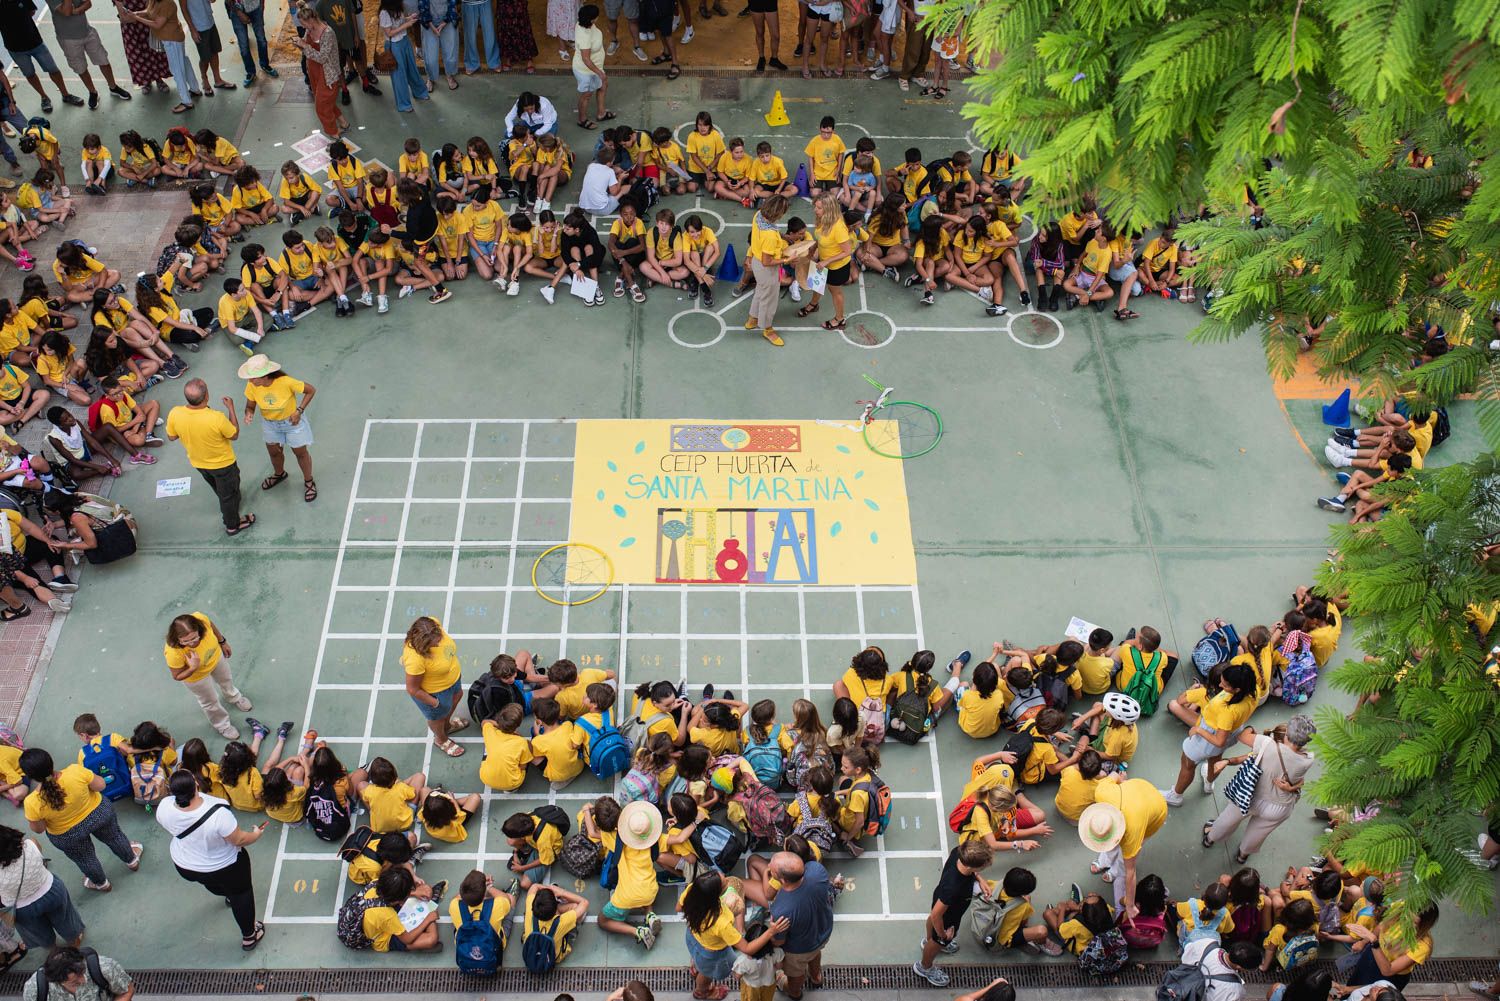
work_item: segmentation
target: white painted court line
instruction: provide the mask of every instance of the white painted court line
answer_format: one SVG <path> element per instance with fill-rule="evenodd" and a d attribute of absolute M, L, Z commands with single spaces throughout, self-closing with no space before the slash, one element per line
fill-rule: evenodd
<path fill-rule="evenodd" d="M 572 462 L 571 456 L 529 456 L 532 426 L 566 424 L 573 420 L 485 419 L 412 419 L 366 420 L 309 692 L 309 723 L 318 692 L 359 691 L 370 694 L 362 734 L 322 734 L 319 738 L 367 762 L 372 744 L 423 745 L 424 767 L 430 765 L 432 742 L 428 734 L 386 736 L 375 732 L 375 714 L 380 693 L 404 691 L 403 684 L 381 682 L 387 641 L 405 638 L 392 627 L 397 591 L 441 591 L 445 621 L 451 618 L 456 596 L 488 593 L 504 596 L 499 633 L 450 633 L 456 640 L 492 643 L 502 650 L 523 641 L 558 642 L 561 657 L 570 642 L 617 642 L 621 706 L 627 698 L 630 641 L 663 641 L 675 643 L 684 669 L 690 642 L 726 642 L 739 646 L 741 691 L 793 693 L 812 700 L 827 687 L 812 682 L 809 640 L 827 640 L 862 645 L 879 642 L 921 646 L 920 605 L 916 588 L 898 585 L 817 587 L 737 584 L 740 632 L 693 632 L 688 625 L 689 598 L 687 585 L 613 585 L 621 605 L 617 632 L 571 632 L 568 607 L 564 605 L 559 633 L 512 630 L 512 595 L 533 589 L 513 581 L 527 579 L 525 559 L 558 542 L 518 539 L 525 503 L 569 503 L 569 498 L 523 498 L 526 468 L 533 462 Z M 892 793 L 896 801 L 931 801 L 939 817 L 941 849 L 887 849 L 883 835 L 863 858 L 876 860 L 881 882 L 880 914 L 840 914 L 840 921 L 924 920 L 925 913 L 892 912 L 887 859 L 941 861 L 947 850 L 935 744 L 928 738 L 932 789 Z M 484 790 L 475 840 L 462 846 L 442 845 L 431 857 L 445 862 L 506 863 L 512 853 L 490 850 L 488 831 L 492 812 L 499 804 L 580 803 L 595 799 L 601 792 L 499 792 Z M 325 852 L 288 852 L 286 827 L 282 827 L 266 914 L 267 924 L 331 925 L 346 893 L 347 869 L 341 864 L 333 915 L 276 915 L 274 908 L 284 863 L 333 862 L 333 845 Z M 328 640 L 376 641 L 380 646 L 370 684 L 320 681 Z M 801 680 L 779 684 L 750 681 L 749 645 L 752 640 L 798 642 Z M 810 591 L 853 595 L 858 612 L 856 633 L 807 633 L 806 602 Z M 338 594 L 381 593 L 387 597 L 380 632 L 333 632 L 330 628 Z M 912 600 L 915 632 L 866 633 L 864 595 L 905 594 Z M 755 633 L 749 627 L 752 595 L 795 592 L 798 609 L 797 632 Z M 460 560 L 465 549 L 505 549 L 510 560 L 506 585 L 458 585 Z M 676 594 L 679 628 L 669 632 L 631 630 L 630 605 L 634 595 Z M 468 504 L 512 503 L 511 538 L 489 541 L 463 539 Z M 404 551 L 447 548 L 451 553 L 446 584 L 397 584 Z M 393 553 L 392 568 L 385 585 L 338 584 L 346 552 L 382 549 Z M 459 517 L 451 542 L 407 539 L 412 511 L 432 503 L 456 505 Z M 401 504 L 396 538 L 389 540 L 350 540 L 357 504 Z M 464 463 L 464 473 L 458 498 L 413 498 L 422 462 Z M 478 463 L 516 463 L 515 495 L 509 498 L 469 498 L 472 465 Z M 410 467 L 404 496 L 363 497 L 357 492 L 365 463 L 400 463 Z M 513 425 L 521 431 L 520 455 L 475 457 L 473 448 L 482 425 Z M 429 425 L 466 425 L 468 442 L 463 456 L 422 456 L 423 435 Z M 415 426 L 411 456 L 369 456 L 371 429 L 383 425 Z M 453 739 L 466 746 L 482 746 L 483 738 L 475 731 Z M 789 706 L 777 706 L 784 726 L 790 719 Z M 845 861 L 849 856 L 831 852 L 830 860 Z M 662 918 L 669 923 L 682 920 L 673 914 Z"/>

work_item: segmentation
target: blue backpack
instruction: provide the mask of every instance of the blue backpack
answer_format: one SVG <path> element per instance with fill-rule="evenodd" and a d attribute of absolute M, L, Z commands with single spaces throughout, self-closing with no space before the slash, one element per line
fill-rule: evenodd
<path fill-rule="evenodd" d="M 744 755 L 759 781 L 773 789 L 779 788 L 782 784 L 785 765 L 785 759 L 779 745 L 782 728 L 781 724 L 775 724 L 765 743 L 748 743 Z"/>
<path fill-rule="evenodd" d="M 614 849 L 605 855 L 600 870 L 600 884 L 602 888 L 612 890 L 617 887 L 619 875 L 618 869 L 623 855 L 624 845 L 623 840 L 616 835 Z M 654 842 L 650 849 L 651 860 L 654 866 L 659 856 L 659 842 Z"/>
<path fill-rule="evenodd" d="M 1195 669 L 1200 677 L 1206 679 L 1213 668 L 1230 660 L 1238 650 L 1240 642 L 1237 632 L 1231 623 L 1216 628 L 1198 641 L 1193 650 L 1191 656 Z"/>
<path fill-rule="evenodd" d="M 542 975 L 550 972 L 556 967 L 557 953 L 554 936 L 561 917 L 555 917 L 545 929 L 539 922 L 533 931 L 527 935 L 522 944 L 522 959 L 527 970 L 533 974 Z"/>
<path fill-rule="evenodd" d="M 920 233 L 922 222 L 921 212 L 925 205 L 936 200 L 934 195 L 928 194 L 920 197 L 907 208 L 907 221 L 909 230 L 914 236 Z"/>
<path fill-rule="evenodd" d="M 116 801 L 133 795 L 129 768 L 123 754 L 112 745 L 112 734 L 103 734 L 96 742 L 92 741 L 82 746 L 82 763 L 94 774 L 105 779 L 106 784 L 102 794 L 110 800 Z"/>
<path fill-rule="evenodd" d="M 477 918 L 472 916 L 469 907 L 460 906 L 461 923 L 455 931 L 455 958 L 458 969 L 463 973 L 482 976 L 492 976 L 497 973 L 504 944 L 500 936 L 491 925 L 491 917 L 494 898 L 487 896 Z"/>
<path fill-rule="evenodd" d="M 587 733 L 590 739 L 588 755 L 586 761 L 594 776 L 599 779 L 608 779 L 630 768 L 632 747 L 613 723 L 610 711 L 602 713 L 602 725 L 597 727 L 581 717 L 574 722 Z"/>

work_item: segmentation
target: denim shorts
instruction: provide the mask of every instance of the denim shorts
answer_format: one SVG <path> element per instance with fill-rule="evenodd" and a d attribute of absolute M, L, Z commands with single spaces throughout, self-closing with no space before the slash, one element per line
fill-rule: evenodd
<path fill-rule="evenodd" d="M 462 681 L 460 680 L 444 691 L 436 693 L 430 693 L 437 701 L 436 706 L 429 706 L 419 700 L 414 696 L 409 696 L 427 721 L 435 721 L 447 718 L 455 706 L 462 692 Z"/>
<path fill-rule="evenodd" d="M 1214 757 L 1221 756 L 1225 753 L 1225 748 L 1216 747 L 1209 741 L 1199 734 L 1194 733 L 1187 736 L 1182 743 L 1182 754 L 1194 763 L 1201 763 Z M 1226 748 L 1234 742 L 1235 735 L 1231 735 L 1230 740 L 1226 742 Z M 1200 722 L 1196 724 L 1206 730 L 1213 730 Z"/>
<path fill-rule="evenodd" d="M 732 947 L 715 950 L 706 949 L 689 930 L 685 932 L 687 950 L 693 965 L 700 975 L 716 981 L 728 978 L 731 973 L 736 950 Z"/>
<path fill-rule="evenodd" d="M 310 423 L 304 418 L 295 426 L 288 420 L 262 420 L 263 440 L 268 444 L 276 444 L 295 448 L 309 446 L 314 443 L 314 435 Z"/>
<path fill-rule="evenodd" d="M 20 69 L 23 76 L 27 77 L 36 76 L 34 63 L 40 66 L 44 72 L 50 74 L 58 72 L 58 67 L 48 47 L 44 44 L 30 50 L 12 52 L 11 54 L 16 66 Z"/>
<path fill-rule="evenodd" d="M 476 244 L 480 254 L 487 257 L 492 257 L 495 255 L 498 241 L 479 241 L 475 240 Z"/>
<path fill-rule="evenodd" d="M 574 69 L 574 73 L 578 92 L 582 94 L 594 93 L 602 88 L 603 82 L 599 76 L 591 71 Z"/>
<path fill-rule="evenodd" d="M 318 275 L 310 275 L 306 278 L 293 280 L 291 284 L 295 287 L 305 291 L 313 291 L 317 288 L 319 281 Z"/>

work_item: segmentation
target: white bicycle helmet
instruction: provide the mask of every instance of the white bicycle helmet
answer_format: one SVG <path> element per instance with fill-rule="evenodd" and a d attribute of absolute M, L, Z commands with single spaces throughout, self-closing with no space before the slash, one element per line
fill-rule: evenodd
<path fill-rule="evenodd" d="M 1140 705 L 1134 698 L 1117 692 L 1110 692 L 1104 696 L 1103 705 L 1106 712 L 1112 719 L 1126 725 L 1134 724 L 1139 720 L 1141 713 Z"/>

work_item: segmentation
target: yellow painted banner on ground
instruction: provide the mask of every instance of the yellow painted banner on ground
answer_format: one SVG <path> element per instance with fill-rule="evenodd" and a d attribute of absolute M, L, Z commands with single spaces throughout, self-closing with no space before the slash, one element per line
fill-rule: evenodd
<path fill-rule="evenodd" d="M 915 585 L 916 572 L 902 460 L 875 455 L 857 431 L 805 421 L 582 420 L 577 423 L 570 539 L 594 545 L 611 556 L 615 581 L 629 583 L 735 584 Z"/>

